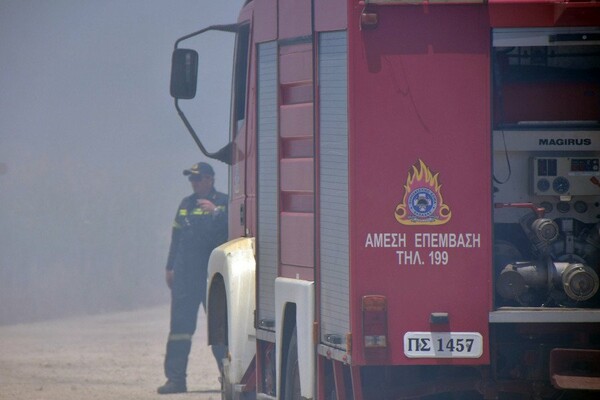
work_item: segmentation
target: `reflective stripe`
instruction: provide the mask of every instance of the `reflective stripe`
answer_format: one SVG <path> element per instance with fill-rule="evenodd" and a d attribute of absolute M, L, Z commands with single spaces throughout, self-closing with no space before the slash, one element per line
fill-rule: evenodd
<path fill-rule="evenodd" d="M 179 211 L 179 215 L 182 216 L 187 216 L 187 214 L 188 214 L 186 209 L 180 209 Z"/>
<path fill-rule="evenodd" d="M 193 335 L 184 333 L 180 333 L 178 334 L 170 334 L 168 338 L 169 341 L 191 341 Z"/>
<path fill-rule="evenodd" d="M 192 215 L 209 215 L 212 214 L 208 211 L 205 211 L 199 208 L 194 208 L 192 212 Z"/>

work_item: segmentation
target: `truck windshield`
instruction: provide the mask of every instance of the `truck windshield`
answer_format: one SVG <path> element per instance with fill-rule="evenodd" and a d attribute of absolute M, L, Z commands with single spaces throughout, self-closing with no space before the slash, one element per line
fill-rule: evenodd
<path fill-rule="evenodd" d="M 494 47 L 493 77 L 494 81 L 494 117 L 495 127 L 512 127 L 541 125 L 546 126 L 580 126 L 585 127 L 598 126 L 600 122 L 600 45 L 566 45 Z"/>

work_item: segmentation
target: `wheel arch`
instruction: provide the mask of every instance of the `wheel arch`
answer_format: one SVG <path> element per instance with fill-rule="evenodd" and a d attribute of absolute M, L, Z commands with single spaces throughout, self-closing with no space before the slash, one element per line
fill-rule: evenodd
<path fill-rule="evenodd" d="M 225 344 L 228 348 L 229 370 L 231 383 L 239 383 L 250 364 L 256 352 L 256 334 L 254 326 L 255 294 L 255 275 L 254 238 L 238 238 L 223 244 L 215 249 L 211 254 L 209 261 L 206 301 L 207 319 L 207 332 L 208 344 Z"/>

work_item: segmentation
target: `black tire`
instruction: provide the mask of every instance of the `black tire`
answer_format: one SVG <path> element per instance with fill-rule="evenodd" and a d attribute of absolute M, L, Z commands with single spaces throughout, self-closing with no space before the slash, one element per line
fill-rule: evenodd
<path fill-rule="evenodd" d="M 286 361 L 285 380 L 284 400 L 301 400 L 300 387 L 300 379 L 298 359 L 297 334 L 296 326 L 294 328 L 289 343 Z"/>

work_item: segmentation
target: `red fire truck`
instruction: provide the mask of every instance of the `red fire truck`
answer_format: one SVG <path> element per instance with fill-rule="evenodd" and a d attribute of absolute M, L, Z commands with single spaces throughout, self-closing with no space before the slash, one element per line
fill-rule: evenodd
<path fill-rule="evenodd" d="M 208 341 L 229 346 L 222 379 L 224 398 L 293 399 L 397 399 L 428 398 L 579 399 L 600 397 L 600 2 L 580 0 L 247 0 L 236 24 L 212 26 L 179 39 L 174 48 L 171 90 L 181 117 L 205 154 L 230 164 L 229 242 L 212 252 L 209 270 Z M 230 143 L 215 154 L 206 151 L 177 101 L 194 97 L 198 54 L 180 47 L 181 41 L 213 29 L 236 34 Z"/>

